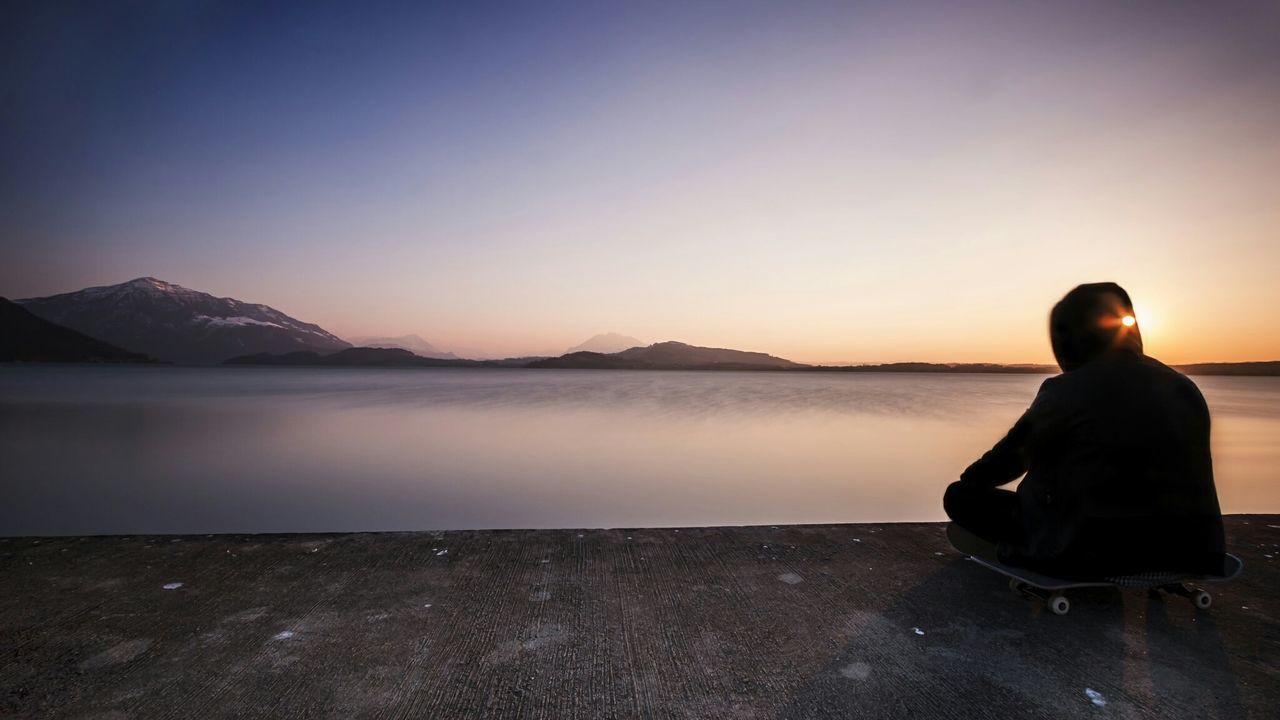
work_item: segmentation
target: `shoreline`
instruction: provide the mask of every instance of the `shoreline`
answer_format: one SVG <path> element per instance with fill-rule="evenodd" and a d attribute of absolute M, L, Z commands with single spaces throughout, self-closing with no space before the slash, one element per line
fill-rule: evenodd
<path fill-rule="evenodd" d="M 9 361 L 0 363 L 0 369 L 7 367 L 131 367 L 200 369 L 223 368 L 319 369 L 346 370 L 370 369 L 423 371 L 468 369 L 475 370 L 526 370 L 593 371 L 598 372 L 799 373 L 885 374 L 906 375 L 1056 375 L 1061 372 L 1055 367 L 999 366 L 982 363 L 920 368 L 928 363 L 897 363 L 886 365 L 823 366 L 819 365 L 787 368 L 771 367 L 710 367 L 706 366 L 668 367 L 534 367 L 502 364 L 498 361 L 467 361 L 454 364 L 450 361 L 427 365 L 364 364 L 256 363 L 183 364 L 161 361 L 145 362 L 55 362 Z M 1280 360 L 1236 363 L 1204 363 L 1169 365 L 1175 370 L 1191 377 L 1280 377 Z M 962 367 L 971 364 L 979 367 Z"/>

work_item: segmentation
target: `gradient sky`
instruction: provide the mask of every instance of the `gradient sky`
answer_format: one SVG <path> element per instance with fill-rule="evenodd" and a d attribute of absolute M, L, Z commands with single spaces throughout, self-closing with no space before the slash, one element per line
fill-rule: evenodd
<path fill-rule="evenodd" d="M 1217 2 L 805 3 L 378 3 L 138 2 L 5 2 L 0 9 L 0 296 L 37 296 L 152 275 L 181 285 L 273 306 L 344 336 L 416 333 L 466 354 L 558 353 L 599 331 L 758 350 L 810 362 L 954 361 L 1051 362 L 1044 321 L 1052 303 L 1079 281 L 1116 280 L 1134 295 L 1150 353 L 1170 362 L 1280 359 L 1280 3 Z"/>

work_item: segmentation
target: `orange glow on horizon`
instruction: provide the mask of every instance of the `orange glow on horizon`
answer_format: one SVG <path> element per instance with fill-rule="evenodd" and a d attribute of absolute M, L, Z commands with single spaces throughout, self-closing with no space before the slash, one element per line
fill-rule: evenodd
<path fill-rule="evenodd" d="M 1136 306 L 1111 306 L 1104 322 L 1142 337 L 1145 352 L 1165 363 L 1280 361 L 1280 142 L 1280 53 L 1271 12 L 1241 3 L 1144 8 L 1097 1 L 956 8 L 953 3 L 820 3 L 799 13 L 778 2 L 735 14 L 733 23 L 695 2 L 570 14 L 527 12 L 536 32 L 505 12 L 456 10 L 415 3 L 399 23 L 382 13 L 353 13 L 317 36 L 350 40 L 353 63 L 337 73 L 316 71 L 312 33 L 251 33 L 257 50 L 224 59 L 215 50 L 241 41 L 230 25 L 177 11 L 123 34 L 112 24 L 86 24 L 99 64 L 41 38 L 21 45 L 9 95 L 20 122 L 1 134 L 18 148 L 5 182 L 0 296 L 40 297 L 152 275 L 190 288 L 270 306 L 346 339 L 418 335 L 437 348 L 469 359 L 558 355 L 600 333 L 762 352 L 804 363 L 1054 363 L 1046 319 L 1053 305 L 1077 284 L 1114 280 Z M 141 47 L 166 76 L 159 85 L 124 83 Z M 137 40 L 169 23 L 207 39 L 181 44 Z M 456 22 L 466 41 L 423 43 L 420 30 Z M 590 64 L 566 48 L 610 47 Z"/>

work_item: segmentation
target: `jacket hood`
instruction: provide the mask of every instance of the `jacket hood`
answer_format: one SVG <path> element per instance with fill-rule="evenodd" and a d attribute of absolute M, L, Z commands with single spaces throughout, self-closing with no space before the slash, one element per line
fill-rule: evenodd
<path fill-rule="evenodd" d="M 1050 337 L 1056 360 L 1064 372 L 1069 372 L 1082 366 L 1111 351 L 1120 350 L 1142 355 L 1143 348 L 1140 330 L 1133 314 L 1133 306 L 1128 294 L 1115 282 L 1104 282 L 1080 285 L 1073 289 L 1056 304 L 1050 315 Z"/>

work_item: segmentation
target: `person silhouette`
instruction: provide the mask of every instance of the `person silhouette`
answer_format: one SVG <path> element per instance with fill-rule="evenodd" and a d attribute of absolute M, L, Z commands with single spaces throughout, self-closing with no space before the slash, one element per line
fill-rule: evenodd
<path fill-rule="evenodd" d="M 944 492 L 944 510 L 956 525 L 994 545 L 1000 561 L 1071 580 L 1152 572 L 1222 574 L 1225 560 L 1224 531 L 1213 475 L 1209 439 L 1210 420 L 1207 405 L 1194 382 L 1144 353 L 1141 334 L 1128 293 L 1114 282 L 1083 284 L 1068 292 L 1050 313 L 1050 336 L 1055 357 L 1063 372 L 1044 381 L 1030 406 L 1003 439 L 970 466 Z M 1024 476 L 1015 492 L 1000 487 Z"/>

